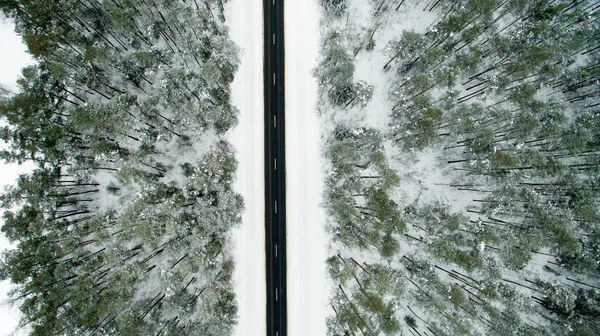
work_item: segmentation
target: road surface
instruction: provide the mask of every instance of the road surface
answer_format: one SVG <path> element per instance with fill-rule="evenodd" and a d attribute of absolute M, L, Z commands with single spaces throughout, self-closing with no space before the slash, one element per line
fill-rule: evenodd
<path fill-rule="evenodd" d="M 263 0 L 264 22 L 264 84 L 265 130 L 265 228 L 266 250 L 267 336 L 287 336 L 286 291 L 286 247 L 285 166 L 285 158 L 284 75 L 284 59 L 283 0 Z"/>

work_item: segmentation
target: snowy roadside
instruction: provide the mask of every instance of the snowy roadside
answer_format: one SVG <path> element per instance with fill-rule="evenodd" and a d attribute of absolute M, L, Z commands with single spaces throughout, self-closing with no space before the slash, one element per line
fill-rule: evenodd
<path fill-rule="evenodd" d="M 320 37 L 319 28 L 320 8 L 317 0 L 285 2 L 285 16 L 286 108 L 286 144 L 287 258 L 288 332 L 289 336 L 302 335 L 325 335 L 327 331 L 325 321 L 330 312 L 328 306 L 330 284 L 326 273 L 325 264 L 328 238 L 325 231 L 325 214 L 321 207 L 324 175 L 321 145 L 321 124 L 316 110 L 317 104 L 317 83 L 311 72 L 317 65 L 318 52 Z"/>
<path fill-rule="evenodd" d="M 262 1 L 232 0 L 226 6 L 226 17 L 232 39 L 241 49 L 241 65 L 232 84 L 232 104 L 240 110 L 238 126 L 229 133 L 228 138 L 234 147 L 239 165 L 234 190 L 244 196 L 245 208 L 241 227 L 233 230 L 233 237 L 235 264 L 234 281 L 238 307 L 238 324 L 234 333 L 241 336 L 262 335 L 266 334 L 266 315 L 264 225 L 264 180 L 263 87 L 262 75 L 263 63 Z"/>

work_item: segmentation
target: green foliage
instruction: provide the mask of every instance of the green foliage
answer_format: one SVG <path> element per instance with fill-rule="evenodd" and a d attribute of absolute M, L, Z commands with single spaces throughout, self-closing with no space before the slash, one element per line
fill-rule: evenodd
<path fill-rule="evenodd" d="M 455 308 L 457 309 L 461 306 L 465 305 L 467 301 L 467 298 L 460 287 L 456 285 L 451 285 L 449 293 L 450 297 L 450 301 L 454 304 Z"/>
<path fill-rule="evenodd" d="M 388 49 L 394 57 L 403 60 L 406 62 L 413 59 L 419 50 L 420 51 L 425 45 L 425 41 L 422 35 L 411 30 L 412 31 L 403 31 L 399 39 L 393 40 L 390 43 Z"/>
<path fill-rule="evenodd" d="M 544 303 L 548 308 L 559 315 L 568 316 L 572 313 L 576 306 L 575 302 L 577 298 L 575 293 L 557 283 L 551 283 L 541 280 L 536 281 L 536 285 L 546 293 Z"/>
<path fill-rule="evenodd" d="M 354 85 L 350 82 L 341 82 L 343 83 L 336 84 L 330 92 L 328 93 L 330 101 L 335 105 L 344 105 L 353 97 Z"/>
<path fill-rule="evenodd" d="M 530 279 L 546 258 L 555 271 L 544 275 L 561 282 L 576 280 L 597 288 L 600 241 L 598 194 L 600 126 L 598 115 L 598 26 L 594 23 L 598 16 L 587 2 L 488 0 L 459 2 L 443 1 L 391 10 L 396 4 L 372 2 L 383 7 L 360 27 L 378 27 L 379 45 L 387 42 L 384 61 L 378 55 L 354 56 L 359 68 L 379 59 L 382 77 L 389 81 L 376 89 L 390 90 L 388 118 L 377 130 L 385 133 L 383 146 L 360 137 L 367 133 L 361 126 L 372 122 L 370 111 L 348 111 L 344 114 L 321 101 L 319 111 L 326 120 L 343 121 L 348 126 L 335 128 L 324 149 L 330 167 L 325 200 L 335 250 L 342 258 L 351 253 L 360 263 L 360 258 L 386 263 L 409 281 L 406 290 L 394 297 L 400 307 L 407 301 L 426 325 L 412 326 L 407 322 L 396 333 L 407 333 L 410 327 L 440 335 L 468 335 L 475 333 L 507 335 L 596 335 L 596 301 L 575 290 L 577 282 L 541 290 Z M 338 319 L 332 322 L 331 334 L 381 334 L 376 317 L 388 316 L 382 305 L 368 306 L 369 287 L 355 266 L 356 275 L 367 295 L 350 275 L 338 268 L 331 271 L 345 287 L 357 309 L 345 308 L 356 320 L 354 324 Z M 345 18 L 328 17 L 324 43 L 333 35 L 337 38 L 335 45 L 339 62 L 320 63 L 322 73 L 341 64 L 350 69 L 354 44 L 347 40 L 359 35 L 353 23 L 354 13 Z M 319 81 L 322 98 L 337 106 L 349 106 L 353 96 L 352 70 L 341 81 Z M 423 9 L 437 16 L 424 33 L 401 29 L 407 17 L 400 9 L 413 15 Z M 390 169 L 390 176 L 404 174 L 411 183 L 395 193 L 395 178 L 383 178 Z M 433 157 L 432 167 L 413 168 L 410 161 Z M 435 199 L 455 199 L 457 204 L 436 203 Z M 379 167 L 387 156 L 398 161 Z M 393 298 L 385 295 L 382 285 L 381 301 Z M 428 258 L 427 264 L 413 256 Z M 388 42 L 381 38 L 395 33 Z"/>
<path fill-rule="evenodd" d="M 411 116 L 408 122 L 409 124 L 406 128 L 408 134 L 402 138 L 405 148 L 410 149 L 422 150 L 423 149 L 434 143 L 438 136 L 438 132 L 435 126 L 442 121 L 443 111 L 437 108 L 428 108 L 420 114 L 418 114 Z"/>
<path fill-rule="evenodd" d="M 321 59 L 318 67 L 314 70 L 314 74 L 317 78 L 320 86 L 340 85 L 350 82 L 354 73 L 354 63 L 342 42 L 342 36 L 340 32 L 333 31 L 329 33 L 324 37 L 323 41 Z"/>
<path fill-rule="evenodd" d="M 336 17 L 340 17 L 345 11 L 347 7 L 346 0 L 321 0 L 321 5 L 323 6 L 327 13 Z"/>
<path fill-rule="evenodd" d="M 334 136 L 327 150 L 326 155 L 334 163 L 333 174 L 339 182 L 335 183 L 331 180 L 326 198 L 328 212 L 335 218 L 336 224 L 334 236 L 345 244 L 362 248 L 376 247 L 384 258 L 392 258 L 398 250 L 399 246 L 394 234 L 403 233 L 406 227 L 396 203 L 389 198 L 389 191 L 398 185 L 399 177 L 388 165 L 382 150 L 382 139 L 378 132 L 365 128 L 355 129 L 338 126 Z"/>
<path fill-rule="evenodd" d="M 23 176 L 0 196 L 5 213 L 2 231 L 18 248 L 4 253 L 0 259 L 0 277 L 17 285 L 11 296 L 20 302 L 22 325 L 30 326 L 32 335 L 73 335 L 85 333 L 132 335 L 151 335 L 168 331 L 193 335 L 229 335 L 236 320 L 237 309 L 232 284 L 233 263 L 227 252 L 229 230 L 240 223 L 244 202 L 231 188 L 237 164 L 232 150 L 219 136 L 237 124 L 237 110 L 230 105 L 230 84 L 239 63 L 238 49 L 229 39 L 223 16 L 212 15 L 222 8 L 219 1 L 207 1 L 201 11 L 176 1 L 152 3 L 136 0 L 116 2 L 46 1 L 3 1 L 0 5 L 4 13 L 15 21 L 18 30 L 38 64 L 23 69 L 17 94 L 0 98 L 0 114 L 7 122 L 0 135 L 9 145 L 1 153 L 4 160 L 20 163 L 33 160 L 37 167 L 31 174 Z M 179 159 L 185 156 L 188 163 L 183 177 Z"/>
<path fill-rule="evenodd" d="M 525 268 L 529 263 L 532 259 L 532 255 L 530 251 L 516 246 L 512 246 L 506 251 L 505 258 L 508 267 L 514 269 L 519 270 Z"/>

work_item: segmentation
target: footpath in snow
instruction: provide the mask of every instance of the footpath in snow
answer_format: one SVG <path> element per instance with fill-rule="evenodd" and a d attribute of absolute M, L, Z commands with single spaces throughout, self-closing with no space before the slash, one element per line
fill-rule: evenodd
<path fill-rule="evenodd" d="M 320 36 L 319 31 L 320 8 L 317 0 L 285 1 L 285 50 L 286 74 L 285 87 L 286 149 L 287 257 L 288 334 L 292 336 L 311 335 L 326 335 L 327 331 L 325 321 L 328 314 L 329 286 L 325 266 L 328 239 L 325 232 L 325 214 L 321 207 L 324 175 L 321 142 L 320 122 L 316 111 L 317 99 L 317 84 L 310 71 L 317 66 Z"/>
<path fill-rule="evenodd" d="M 245 209 L 241 227 L 233 231 L 235 266 L 234 279 L 237 297 L 239 321 L 234 335 L 241 336 L 263 336 L 266 332 L 266 305 L 264 207 L 264 133 L 263 74 L 263 37 L 262 0 L 231 0 L 226 10 L 231 39 L 241 48 L 241 65 L 232 84 L 232 103 L 240 110 L 239 125 L 229 133 L 229 140 L 235 148 L 238 162 L 237 180 L 234 186 L 235 190 L 243 195 L 245 202 Z"/>

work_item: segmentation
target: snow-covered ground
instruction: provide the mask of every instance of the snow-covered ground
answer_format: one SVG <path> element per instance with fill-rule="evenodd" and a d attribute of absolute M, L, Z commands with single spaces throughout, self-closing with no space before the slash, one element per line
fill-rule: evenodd
<path fill-rule="evenodd" d="M 233 230 L 233 235 L 235 250 L 234 254 L 236 263 L 234 277 L 238 306 L 239 321 L 235 334 L 241 336 L 266 335 L 266 305 L 264 211 L 264 155 L 263 58 L 263 45 L 262 0 L 231 0 L 226 9 L 226 17 L 232 39 L 242 50 L 240 67 L 232 84 L 232 103 L 240 110 L 239 125 L 231 131 L 228 138 L 235 148 L 238 162 L 237 180 L 234 186 L 235 190 L 243 195 L 245 202 L 245 209 L 241 227 Z"/>
<path fill-rule="evenodd" d="M 320 205 L 324 186 L 323 159 L 321 153 L 321 123 L 317 114 L 317 83 L 310 73 L 317 65 L 320 36 L 319 29 L 320 8 L 317 0 L 285 1 L 285 19 L 286 105 L 286 151 L 287 225 L 287 256 L 288 336 L 326 335 L 326 316 L 330 314 L 328 304 L 330 284 L 326 273 L 325 264 L 328 238 L 325 232 L 325 214 Z"/>

